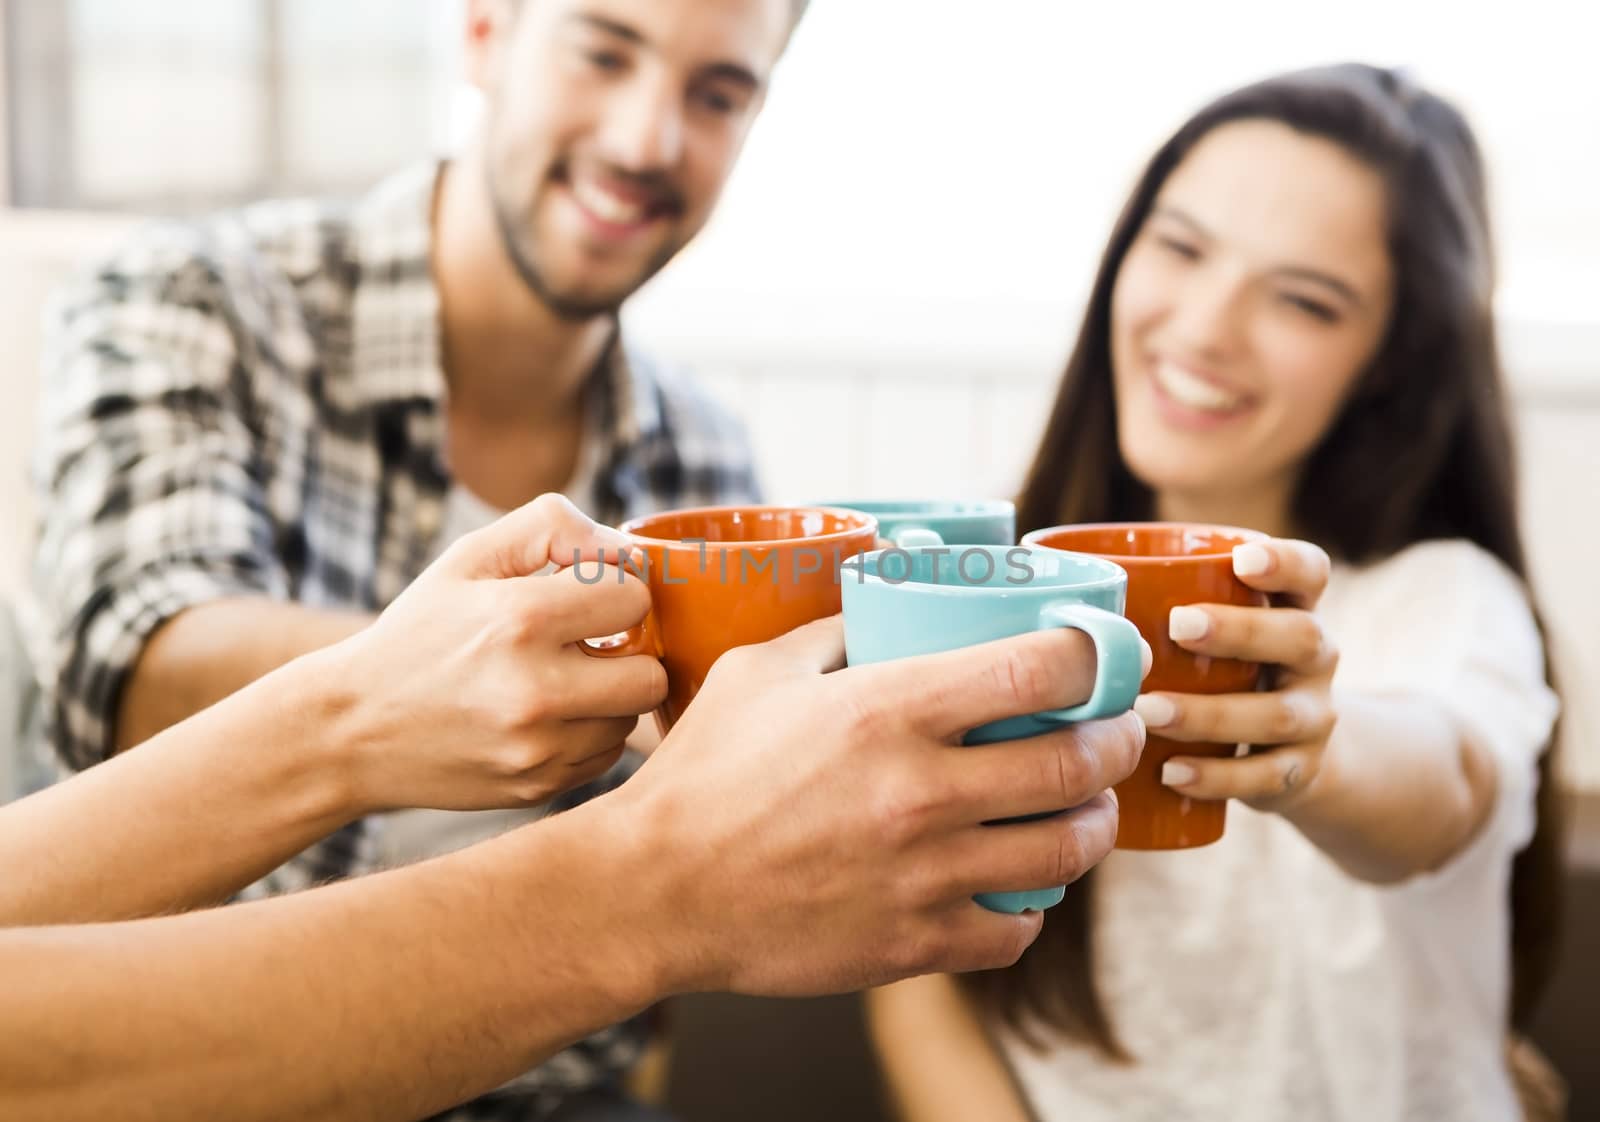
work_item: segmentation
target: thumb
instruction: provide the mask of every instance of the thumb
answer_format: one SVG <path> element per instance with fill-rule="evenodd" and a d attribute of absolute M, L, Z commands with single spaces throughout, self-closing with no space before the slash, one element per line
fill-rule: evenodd
<path fill-rule="evenodd" d="M 622 533 L 594 522 L 562 495 L 549 492 L 498 519 L 495 523 L 463 537 L 449 550 L 444 563 L 458 576 L 470 579 L 511 579 L 537 574 L 549 566 L 568 567 L 580 561 L 606 561 L 619 565 L 635 551 L 630 540 Z"/>

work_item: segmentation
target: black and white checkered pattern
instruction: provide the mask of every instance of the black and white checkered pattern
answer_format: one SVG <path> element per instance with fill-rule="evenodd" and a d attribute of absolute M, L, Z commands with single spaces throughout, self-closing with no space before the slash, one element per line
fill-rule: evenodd
<path fill-rule="evenodd" d="M 112 748 L 111 720 L 125 679 L 153 629 L 185 608 L 226 597 L 263 596 L 315 606 L 379 610 L 411 582 L 435 553 L 448 488 L 437 294 L 429 270 L 431 196 L 439 168 L 431 164 L 406 171 L 355 203 L 273 202 L 197 223 L 154 226 L 62 295 L 52 313 L 43 377 L 43 421 L 34 469 L 43 522 L 35 559 L 33 651 L 47 704 L 50 738 L 60 757 L 77 769 L 102 761 Z M 602 403 L 591 437 L 602 451 L 593 516 L 606 523 L 668 507 L 754 500 L 756 483 L 742 429 L 690 385 L 617 345 L 592 384 Z M 589 1086 L 635 1057 L 639 1036 L 614 1029 L 547 1064 L 546 1094 L 504 1100 L 505 1117 L 540 1117 L 562 1088 Z M 372 869 L 371 824 L 357 822 L 270 875 L 251 894 L 288 891 Z"/>

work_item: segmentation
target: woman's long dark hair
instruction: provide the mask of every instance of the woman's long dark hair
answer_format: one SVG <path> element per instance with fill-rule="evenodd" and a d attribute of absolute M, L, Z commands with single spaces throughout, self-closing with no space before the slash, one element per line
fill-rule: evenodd
<path fill-rule="evenodd" d="M 1482 157 L 1467 122 L 1451 105 L 1391 71 L 1351 63 L 1275 77 L 1225 95 L 1189 120 L 1152 158 L 1112 231 L 1046 431 L 1018 502 L 1019 531 L 1061 523 L 1149 519 L 1154 496 L 1128 469 L 1119 452 L 1110 347 L 1112 293 L 1122 262 L 1168 177 L 1203 137 L 1224 123 L 1266 119 L 1339 144 L 1381 174 L 1387 187 L 1389 249 L 1396 279 L 1395 304 L 1385 339 L 1336 420 L 1309 457 L 1293 499 L 1293 524 L 1341 561 L 1360 562 L 1383 558 L 1419 541 L 1444 538 L 1470 539 L 1526 581 L 1527 568 L 1518 524 L 1513 446 L 1492 310 L 1494 271 Z M 1088 1039 L 1114 1057 L 1125 1058 L 1109 1011 L 1095 990 L 1090 919 L 1094 893 L 1092 874 L 1049 914 L 1041 937 L 1013 968 L 966 976 L 964 983 L 984 1010 L 1035 1042 L 1040 1028 Z M 1542 756 L 1537 835 L 1513 864 L 1512 1024 L 1525 1025 L 1554 967 L 1562 908 L 1561 809 L 1551 749 Z"/>

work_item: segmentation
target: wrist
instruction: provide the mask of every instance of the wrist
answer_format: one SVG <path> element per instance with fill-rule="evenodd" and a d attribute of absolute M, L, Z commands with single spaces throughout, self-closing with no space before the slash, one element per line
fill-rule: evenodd
<path fill-rule="evenodd" d="M 718 974 L 717 957 L 725 948 L 706 938 L 706 924 L 695 917 L 696 875 L 674 824 L 675 808 L 658 805 L 659 800 L 637 799 L 626 788 L 581 807 L 596 819 L 591 834 L 605 839 L 606 878 L 626 894 L 621 902 L 630 936 L 622 953 L 630 961 L 630 983 L 648 1004 L 666 997 L 714 988 Z"/>
<path fill-rule="evenodd" d="M 316 785 L 315 797 L 334 815 L 347 822 L 387 808 L 374 794 L 366 761 L 383 734 L 370 718 L 368 703 L 360 688 L 351 684 L 342 644 L 300 656 L 263 680 L 280 700 L 281 724 L 291 734 L 283 739 L 295 746 L 308 762 L 308 778 Z"/>
<path fill-rule="evenodd" d="M 627 807 L 613 807 L 608 795 L 505 836 L 513 853 L 502 867 L 508 892 L 516 901 L 517 922 L 530 932 L 536 928 L 528 919 L 543 914 L 553 919 L 539 926 L 546 934 L 558 929 L 571 944 L 565 949 L 547 939 L 549 952 L 527 958 L 526 992 L 537 992 L 547 977 L 554 956 L 575 992 L 583 994 L 594 1025 L 617 1023 L 685 989 L 696 954 L 686 931 L 679 929 L 680 908 L 674 905 L 662 868 L 670 862 Z"/>

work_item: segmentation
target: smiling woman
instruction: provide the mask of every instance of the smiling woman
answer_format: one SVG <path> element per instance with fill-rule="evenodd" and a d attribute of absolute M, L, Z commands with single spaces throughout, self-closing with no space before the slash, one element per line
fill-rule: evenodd
<path fill-rule="evenodd" d="M 1234 553 L 1233 575 L 1273 597 L 1272 607 L 1176 604 L 1162 624 L 1183 651 L 1268 665 L 1265 690 L 1208 695 L 1157 689 L 1135 706 L 1161 740 L 1250 746 L 1240 758 L 1175 755 L 1160 782 L 1183 799 L 1241 803 L 1220 841 L 1190 851 L 1113 853 L 1067 901 L 1015 967 L 958 980 L 918 980 L 874 995 L 875 1032 L 911 1122 L 960 1118 L 1129 1119 L 1341 1122 L 1367 1113 L 1404 1122 L 1493 1122 L 1517 1115 L 1505 1040 L 1533 1011 L 1553 963 L 1560 823 L 1549 750 L 1558 709 L 1527 578 L 1492 305 L 1494 282 L 1483 163 L 1470 127 L 1452 105 L 1394 71 L 1354 64 L 1280 75 L 1222 96 L 1193 116 L 1150 159 L 1109 238 L 1066 372 L 1018 505 L 1018 526 L 1152 520 L 1241 525 L 1286 539 Z"/>
<path fill-rule="evenodd" d="M 1338 144 L 1270 120 L 1245 120 L 1221 126 L 1202 140 L 1169 178 L 1125 256 L 1112 299 L 1111 359 L 1116 390 L 1119 442 L 1133 474 L 1162 488 L 1165 518 L 1183 522 L 1197 504 L 1207 506 L 1209 520 L 1272 529 L 1298 481 L 1298 467 L 1332 422 L 1357 377 L 1378 348 L 1391 315 L 1393 280 L 1385 237 L 1386 187 L 1379 173 Z"/>

